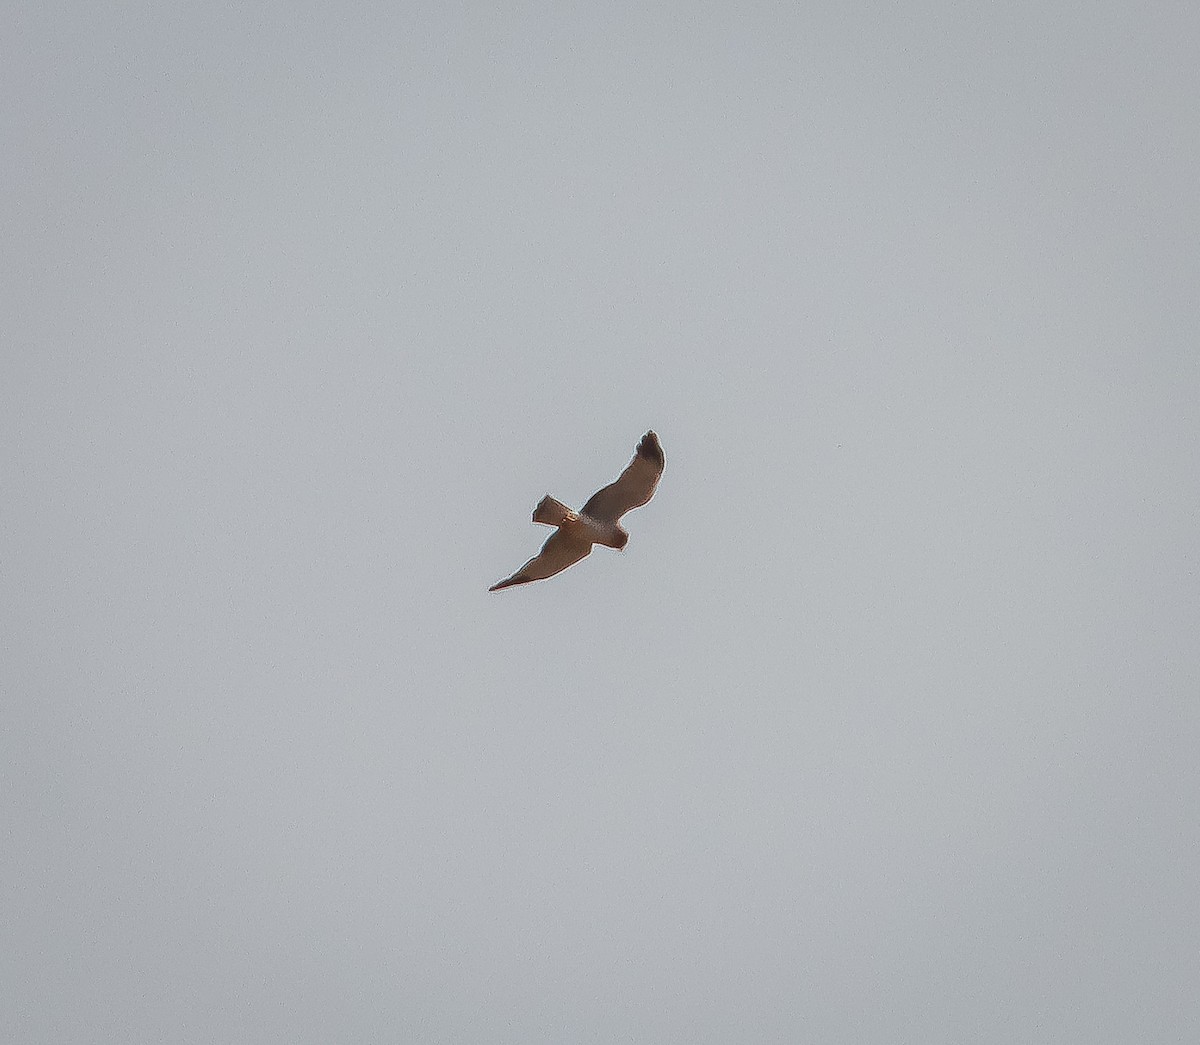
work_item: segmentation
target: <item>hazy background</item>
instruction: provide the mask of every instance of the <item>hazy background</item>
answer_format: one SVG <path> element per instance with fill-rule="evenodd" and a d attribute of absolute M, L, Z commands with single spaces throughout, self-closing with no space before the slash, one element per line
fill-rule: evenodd
<path fill-rule="evenodd" d="M 1 994 L 8 1040 L 25 1043 L 631 1042 L 1178 1043 L 1200 1041 L 1200 119 L 1200 6 L 1039 1 L 988 5 L 762 4 L 16 4 L 3 15 L 0 371 Z M 617 474 L 648 427 L 660 433 L 668 467 L 624 554 L 602 550 L 553 581 L 489 595 L 546 537 L 528 516 L 544 492 L 577 504 Z"/>

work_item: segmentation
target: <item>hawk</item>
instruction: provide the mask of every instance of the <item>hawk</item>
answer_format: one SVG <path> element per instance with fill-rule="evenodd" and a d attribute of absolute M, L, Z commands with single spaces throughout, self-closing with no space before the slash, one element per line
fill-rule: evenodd
<path fill-rule="evenodd" d="M 538 554 L 513 575 L 488 589 L 493 591 L 551 577 L 590 554 L 594 543 L 621 550 L 628 543 L 628 534 L 618 523 L 623 514 L 648 502 L 652 496 L 665 466 L 664 454 L 656 434 L 649 430 L 638 444 L 634 457 L 616 481 L 596 492 L 577 513 L 548 495 L 538 504 L 531 517 L 534 522 L 557 527 Z"/>

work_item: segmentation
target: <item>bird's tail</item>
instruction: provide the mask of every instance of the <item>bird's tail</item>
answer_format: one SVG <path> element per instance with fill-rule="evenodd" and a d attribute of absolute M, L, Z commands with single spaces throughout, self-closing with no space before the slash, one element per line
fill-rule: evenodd
<path fill-rule="evenodd" d="M 539 503 L 533 513 L 532 518 L 534 522 L 557 527 L 561 525 L 566 518 L 570 514 L 570 510 L 567 506 L 547 495 Z"/>

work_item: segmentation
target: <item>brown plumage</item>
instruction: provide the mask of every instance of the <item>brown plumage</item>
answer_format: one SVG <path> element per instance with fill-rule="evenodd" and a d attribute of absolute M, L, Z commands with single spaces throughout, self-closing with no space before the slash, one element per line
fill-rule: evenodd
<path fill-rule="evenodd" d="M 617 480 L 595 493 L 577 513 L 548 495 L 539 503 L 532 516 L 534 522 L 555 526 L 556 530 L 546 542 L 539 553 L 512 576 L 492 586 L 491 591 L 547 578 L 560 572 L 588 555 L 596 543 L 621 550 L 628 542 L 628 534 L 619 524 L 619 519 L 627 512 L 648 502 L 652 496 L 665 466 L 665 458 L 657 435 L 649 430 L 639 443 L 633 459 Z"/>

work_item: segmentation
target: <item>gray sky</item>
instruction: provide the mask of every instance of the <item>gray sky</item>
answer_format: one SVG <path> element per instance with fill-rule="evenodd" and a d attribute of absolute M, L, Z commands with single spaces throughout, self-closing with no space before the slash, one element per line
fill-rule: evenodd
<path fill-rule="evenodd" d="M 27 1043 L 629 1042 L 1182 1043 L 1200 1039 L 1200 575 L 1200 304 L 1200 9 L 1194 3 L 820 4 L 797 5 L 331 4 L 21 4 L 3 16 L 0 440 L 2 938 L 0 991 L 12 1040 Z M 488 595 L 546 536 L 528 515 L 544 492 L 577 505 L 617 473 L 652 426 L 668 457 L 656 500 L 625 520 L 633 538 L 544 583 Z"/>

